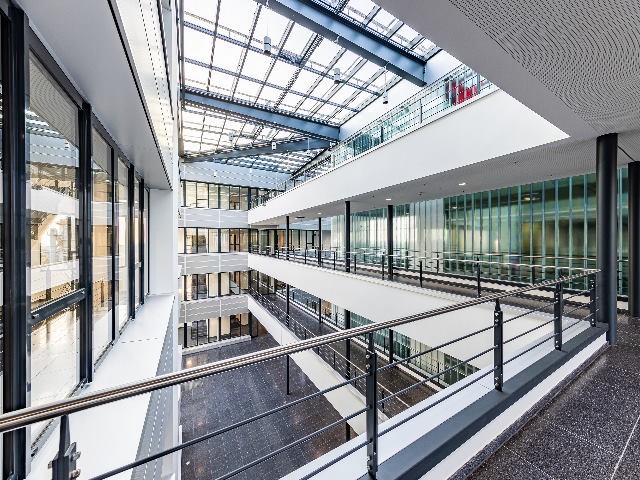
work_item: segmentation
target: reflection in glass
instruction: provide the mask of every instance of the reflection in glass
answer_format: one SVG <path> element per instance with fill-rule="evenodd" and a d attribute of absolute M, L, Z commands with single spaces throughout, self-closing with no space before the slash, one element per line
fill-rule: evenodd
<path fill-rule="evenodd" d="M 92 261 L 93 279 L 93 347 L 94 361 L 97 360 L 112 339 L 111 324 L 113 304 L 112 285 L 112 230 L 113 226 L 112 211 L 113 188 L 111 170 L 111 149 L 99 134 L 93 131 L 92 185 L 92 243 L 93 257 Z"/>
<path fill-rule="evenodd" d="M 129 317 L 129 280 L 128 271 L 130 259 L 129 258 L 129 211 L 128 204 L 129 200 L 128 183 L 128 167 L 118 158 L 117 194 L 116 207 L 118 244 L 117 255 L 118 281 L 118 324 L 119 328 L 123 327 Z"/>
<path fill-rule="evenodd" d="M 78 248 L 77 242 L 79 213 L 77 181 L 79 159 L 78 142 L 78 109 L 35 58 L 29 56 L 30 103 L 27 113 L 27 197 L 29 229 L 28 240 L 31 253 L 30 289 L 32 309 L 78 290 L 79 277 Z M 36 405 L 60 399 L 70 394 L 79 382 L 78 341 L 78 316 L 74 307 L 49 318 L 39 318 L 30 324 L 28 345 L 30 356 L 28 379 L 31 384 L 31 404 Z M 39 423 L 31 428 L 32 440 L 40 434 L 44 425 Z"/>
<path fill-rule="evenodd" d="M 78 360 L 79 342 L 79 317 L 76 306 L 63 311 L 45 320 L 35 324 L 31 328 L 30 342 L 31 356 L 31 406 L 37 406 L 67 397 L 75 388 L 79 381 L 79 364 Z M 32 442 L 41 433 L 46 423 L 32 425 L 31 432 Z"/>
<path fill-rule="evenodd" d="M 78 149 L 78 109 L 52 80 L 40 63 L 32 56 L 30 60 L 30 108 L 27 113 L 28 148 L 29 152 L 28 164 L 29 180 L 27 187 L 30 227 L 31 257 L 31 300 L 33 308 L 70 293 L 78 288 L 79 271 L 77 241 L 79 207 L 77 181 L 79 154 Z"/>

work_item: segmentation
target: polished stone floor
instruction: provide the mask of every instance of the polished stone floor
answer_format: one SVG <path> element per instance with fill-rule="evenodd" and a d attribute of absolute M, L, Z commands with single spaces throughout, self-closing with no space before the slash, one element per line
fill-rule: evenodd
<path fill-rule="evenodd" d="M 640 320 L 621 317 L 619 321 L 619 345 L 608 349 L 565 389 L 558 394 L 551 402 L 469 477 L 474 480 L 503 480 L 565 479 L 569 480 L 610 479 L 615 480 L 640 479 Z"/>
<path fill-rule="evenodd" d="M 291 395 L 286 394 L 286 366 L 283 358 L 185 384 L 182 391 L 181 410 L 183 442 L 317 392 L 318 390 L 294 362 L 290 362 Z M 264 418 L 209 439 L 185 449 L 182 456 L 182 478 L 186 480 L 215 479 L 295 441 L 341 418 L 339 414 L 322 395 Z M 231 478 L 251 480 L 279 478 L 344 443 L 346 434 L 344 425 L 340 425 L 300 445 L 287 450 Z M 260 326 L 260 335 L 249 342 L 245 342 L 184 356 L 184 366 L 189 367 L 278 346 L 277 342 Z"/>
<path fill-rule="evenodd" d="M 407 373 L 397 367 L 393 367 L 378 374 L 378 382 L 380 389 L 379 396 L 397 392 L 419 382 L 418 378 Z M 424 400 L 436 392 L 425 385 L 421 385 L 390 401 L 385 406 L 384 413 L 388 416 L 394 416 L 407 408 Z M 299 306 L 294 302 L 290 302 L 290 315 L 304 326 L 318 335 L 322 335 L 335 332 L 336 328 L 324 322 L 320 323 L 316 315 Z M 355 342 L 351 343 L 351 360 L 361 371 L 365 371 L 365 349 Z M 286 311 L 286 299 L 278 295 L 270 294 L 267 298 L 277 304 L 280 309 Z M 345 354 L 345 342 L 339 342 L 329 346 L 344 357 Z M 388 364 L 388 360 L 382 355 L 378 355 L 378 366 L 382 367 Z M 338 365 L 336 370 L 344 376 L 344 366 Z M 364 382 L 358 387 L 364 387 Z"/>

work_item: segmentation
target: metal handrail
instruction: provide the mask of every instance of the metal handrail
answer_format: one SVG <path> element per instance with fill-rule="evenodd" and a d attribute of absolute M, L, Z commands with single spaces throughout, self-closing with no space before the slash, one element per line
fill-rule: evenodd
<path fill-rule="evenodd" d="M 504 298 L 588 276 L 582 273 L 546 281 L 505 292 L 497 293 L 417 314 L 361 326 L 304 340 L 291 344 L 272 348 L 166 374 L 70 398 L 6 413 L 0 416 L 0 433 L 15 430 L 37 422 L 49 420 L 117 401 L 221 373 L 247 366 L 275 359 L 332 343 L 347 340 L 386 329 L 460 310 L 485 303 L 498 301 Z"/>

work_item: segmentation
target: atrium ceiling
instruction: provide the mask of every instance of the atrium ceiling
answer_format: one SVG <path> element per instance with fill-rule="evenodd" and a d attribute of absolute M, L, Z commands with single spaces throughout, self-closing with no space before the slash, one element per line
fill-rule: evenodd
<path fill-rule="evenodd" d="M 410 81 L 396 74 L 392 64 L 380 66 L 380 61 L 357 54 L 350 43 L 339 36 L 328 38 L 282 15 L 279 5 L 288 3 L 278 0 L 239 0 L 185 0 L 183 17 L 182 86 L 187 95 L 183 103 L 181 133 L 184 161 L 209 161 L 292 174 L 321 153 L 325 148 L 314 148 L 310 141 L 304 146 L 304 139 L 337 140 L 317 132 L 335 131 L 392 87 Z M 393 49 L 423 65 L 438 50 L 431 41 L 369 0 L 297 0 L 304 5 L 364 30 Z M 224 108 L 225 102 L 255 109 L 263 115 L 259 118 L 239 114 L 237 110 Z M 265 36 L 271 40 L 271 55 L 265 55 Z M 303 147 L 299 150 L 283 148 L 296 142 Z M 244 149 L 250 149 L 251 156 L 236 155 Z M 293 122 L 280 122 L 278 118 L 290 118 Z M 205 101 L 193 101 L 194 96 L 202 97 Z M 303 124 L 305 129 L 296 128 L 297 123 Z M 277 118 L 265 121 L 265 115 Z"/>

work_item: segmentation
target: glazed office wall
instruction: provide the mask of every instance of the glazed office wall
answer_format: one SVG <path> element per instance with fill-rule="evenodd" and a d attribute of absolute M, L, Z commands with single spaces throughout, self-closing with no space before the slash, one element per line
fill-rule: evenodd
<path fill-rule="evenodd" d="M 478 255 L 487 260 L 492 253 L 501 253 L 490 260 L 594 269 L 596 253 L 596 218 L 595 173 L 560 179 L 395 206 L 394 211 L 394 252 L 400 255 L 433 258 L 463 258 L 461 254 L 467 252 L 466 258 L 471 259 Z M 386 250 L 386 208 L 351 214 L 351 250 L 364 249 Z M 628 224 L 627 168 L 618 169 L 618 223 L 619 295 L 626 295 L 627 287 Z M 331 229 L 331 247 L 343 248 L 344 215 L 332 218 Z M 475 267 L 472 263 L 444 262 L 440 267 L 453 272 L 472 273 Z M 399 266 L 416 267 L 411 260 L 395 260 Z M 545 275 L 553 275 L 549 269 Z M 538 278 L 546 278 L 540 272 Z"/>

